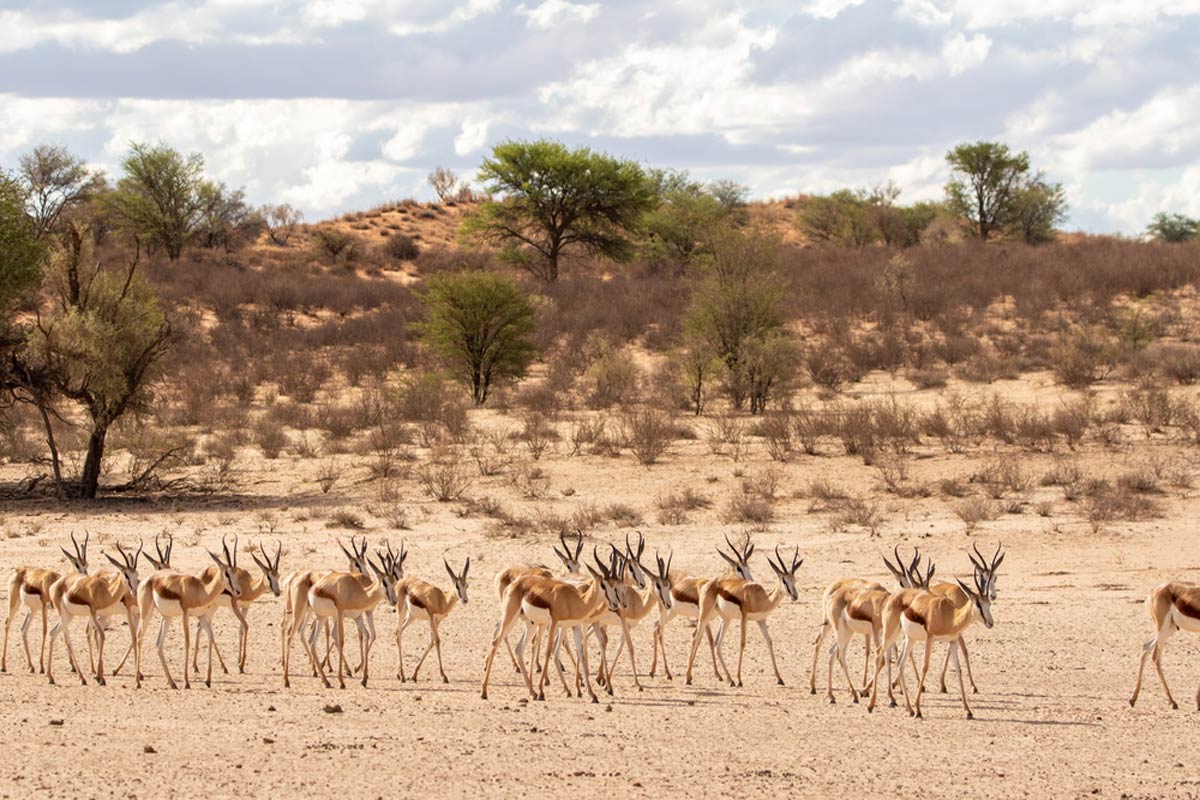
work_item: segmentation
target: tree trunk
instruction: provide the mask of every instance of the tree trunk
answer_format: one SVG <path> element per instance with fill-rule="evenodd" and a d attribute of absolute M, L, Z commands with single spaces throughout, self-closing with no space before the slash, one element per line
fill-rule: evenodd
<path fill-rule="evenodd" d="M 51 456 L 53 476 L 55 481 L 56 495 L 60 500 L 65 498 L 59 454 L 49 414 L 44 403 L 38 401 L 37 407 L 43 421 L 47 442 Z"/>
<path fill-rule="evenodd" d="M 92 499 L 96 497 L 104 452 L 107 432 L 107 424 L 96 423 L 89 438 L 87 452 L 80 481 L 80 492 L 82 497 Z"/>

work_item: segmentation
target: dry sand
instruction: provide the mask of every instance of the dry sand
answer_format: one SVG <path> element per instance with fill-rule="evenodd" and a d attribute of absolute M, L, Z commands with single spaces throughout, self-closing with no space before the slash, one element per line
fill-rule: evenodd
<path fill-rule="evenodd" d="M 762 553 L 776 544 L 801 546 L 800 599 L 780 607 L 769 622 L 787 686 L 776 686 L 758 630 L 749 631 L 743 689 L 718 685 L 702 651 L 691 688 L 681 681 L 692 629 L 677 619 L 668 631 L 673 679 L 643 677 L 645 693 L 636 692 L 624 661 L 613 698 L 596 705 L 564 697 L 552 683 L 544 703 L 531 703 L 503 653 L 498 659 L 488 702 L 478 697 L 482 667 L 498 608 L 491 577 L 516 560 L 550 561 L 550 536 L 506 539 L 485 535 L 485 520 L 457 517 L 450 504 L 420 503 L 420 490 L 409 480 L 404 497 L 422 510 L 408 540 L 408 572 L 448 586 L 440 558 L 473 557 L 470 599 L 442 625 L 448 686 L 427 663 L 419 685 L 395 680 L 394 613 L 381 609 L 371 687 L 326 690 L 302 666 L 290 690 L 283 689 L 277 661 L 280 606 L 268 596 L 253 609 L 248 675 L 217 675 L 211 689 L 167 690 L 151 642 L 145 647 L 146 686 L 138 692 L 124 675 L 106 687 L 80 686 L 57 650 L 58 687 L 26 672 L 16 626 L 9 644 L 9 674 L 0 675 L 0 797 L 317 796 L 496 795 L 517 797 L 544 790 L 575 795 L 829 796 L 853 791 L 872 796 L 1200 797 L 1194 694 L 1200 658 L 1196 637 L 1176 636 L 1164 661 L 1182 710 L 1170 711 L 1151 671 L 1137 709 L 1128 707 L 1141 643 L 1150 633 L 1142 599 L 1155 583 L 1197 574 L 1193 523 L 1200 506 L 1186 488 L 1162 497 L 1166 517 L 1139 523 L 1112 523 L 1096 534 L 1059 495 L 1053 516 L 1008 514 L 968 536 L 943 499 L 886 500 L 889 519 L 877 540 L 860 531 L 836 532 L 800 498 L 780 501 L 777 522 L 757 534 L 756 574 L 769 575 Z M 999 538 L 1009 550 L 999 580 L 994 629 L 971 628 L 967 634 L 979 694 L 970 697 L 976 719 L 967 722 L 955 694 L 927 694 L 925 721 L 913 720 L 900 708 L 854 706 L 838 680 L 836 706 L 817 696 L 809 695 L 808 674 L 822 588 L 844 575 L 886 578 L 878 551 L 916 543 L 938 562 L 939 576 L 969 575 L 965 548 L 974 540 L 986 549 Z M 324 521 L 331 507 L 369 508 L 371 490 L 360 467 L 326 497 L 313 484 L 317 461 L 246 459 L 241 499 L 110 500 L 92 504 L 10 503 L 5 509 L 0 571 L 27 564 L 63 566 L 56 546 L 69 530 L 91 530 L 94 563 L 103 547 L 168 530 L 177 534 L 176 567 L 199 569 L 206 561 L 199 543 L 213 546 L 225 532 L 249 537 L 271 524 L 287 549 L 282 569 L 337 567 L 344 562 Z M 719 507 L 737 486 L 735 471 L 753 474 L 770 466 L 760 444 L 738 465 L 695 441 L 680 443 L 661 465 L 646 469 L 623 457 L 549 455 L 542 459 L 553 487 L 544 501 L 518 501 L 500 478 L 478 482 L 472 492 L 504 494 L 507 503 L 567 512 L 583 503 L 628 502 L 644 512 L 649 549 L 673 547 L 678 570 L 713 575 L 721 565 L 712 549 L 730 528 L 719 521 Z M 857 460 L 831 456 L 799 459 L 782 467 L 786 492 L 824 476 L 856 491 L 877 491 L 878 477 Z M 682 526 L 654 523 L 653 498 L 683 484 L 712 495 L 717 506 Z M 930 448 L 914 465 L 913 481 L 968 474 L 976 461 Z M 1088 452 L 1088 469 L 1111 473 L 1153 452 L 1188 459 L 1168 445 L 1134 445 L 1116 453 Z M 640 669 L 649 668 L 650 621 L 634 632 Z M 228 661 L 235 653 L 233 618 L 223 616 L 216 627 Z M 409 665 L 423 646 L 428 629 L 416 624 L 405 637 Z M 109 663 L 124 651 L 127 630 L 115 623 L 110 632 Z M 620 540 L 626 532 L 606 523 L 590 533 L 597 541 Z M 367 513 L 370 539 L 401 536 Z M 168 644 L 174 670 L 181 664 L 182 636 L 176 627 Z M 1051 456 L 1024 459 L 1036 479 Z M 1029 500 L 1057 495 L 1033 482 Z M 855 642 L 851 669 L 862 670 L 862 646 Z M 736 659 L 736 636 L 725 651 Z"/>

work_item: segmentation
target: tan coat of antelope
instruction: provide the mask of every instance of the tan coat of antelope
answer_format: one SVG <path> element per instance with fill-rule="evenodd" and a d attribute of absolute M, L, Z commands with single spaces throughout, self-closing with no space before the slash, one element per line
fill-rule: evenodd
<path fill-rule="evenodd" d="M 104 624 L 105 618 L 121 608 L 125 611 L 132 641 L 137 643 L 139 622 L 134 613 L 136 606 L 135 600 L 139 585 L 137 564 L 142 548 L 131 554 L 118 545 L 118 551 L 122 559 L 118 561 L 106 553 L 105 557 L 118 570 L 93 576 L 78 574 L 63 576 L 50 587 L 50 599 L 58 613 L 59 621 L 51 631 L 46 673 L 50 684 L 56 683 L 52 672 L 54 643 L 60 630 L 63 636 L 71 665 L 84 686 L 87 682 L 85 674 L 75 656 L 70 633 L 71 624 L 75 618 L 85 617 L 96 637 L 98 652 L 94 673 L 95 680 L 100 685 L 105 685 L 103 661 L 105 639 Z"/>
<path fill-rule="evenodd" d="M 444 566 L 452 582 L 452 591 L 448 593 L 433 585 L 418 578 L 407 578 L 396 581 L 395 591 L 397 608 L 402 600 L 405 607 L 405 616 L 397 627 L 396 637 L 398 652 L 398 680 L 405 681 L 402 641 L 403 631 L 415 620 L 426 620 L 430 627 L 430 641 L 412 671 L 412 682 L 416 682 L 419 671 L 430 650 L 436 648 L 439 672 L 444 684 L 449 682 L 443 667 L 439 627 L 460 600 L 465 606 L 468 602 L 468 573 L 471 560 L 467 557 L 460 573 L 456 573 L 447 561 L 443 559 Z"/>
<path fill-rule="evenodd" d="M 361 686 L 368 686 L 371 648 L 376 637 L 374 622 L 374 610 L 385 598 L 392 606 L 396 606 L 395 583 L 399 569 L 390 554 L 377 553 L 382 562 L 367 561 L 368 571 L 364 573 L 354 572 L 333 572 L 315 579 L 307 593 L 308 606 L 319 619 L 332 619 L 339 660 L 338 671 L 339 688 L 345 688 L 346 661 L 344 647 L 345 637 L 344 632 L 346 619 L 353 619 L 358 627 L 362 643 Z M 318 658 L 318 671 L 326 688 L 331 688 L 324 666 Z M 310 650 L 315 641 L 315 627 L 310 639 Z"/>
<path fill-rule="evenodd" d="M 209 641 L 208 667 L 205 684 L 211 687 L 213 635 L 212 627 L 204 613 L 222 592 L 228 591 L 234 598 L 240 597 L 241 590 L 236 563 L 236 547 L 232 553 L 223 541 L 224 559 L 211 551 L 206 551 L 218 569 L 202 578 L 167 569 L 154 572 L 138 587 L 138 603 L 143 627 L 148 626 L 153 613 L 157 611 L 161 618 L 156 647 L 169 686 L 174 690 L 178 687 L 170 671 L 165 652 L 165 642 L 171 624 L 177 618 L 182 620 L 184 644 L 183 680 L 185 688 L 190 688 L 189 665 L 191 616 L 197 616 Z M 141 636 L 135 661 L 137 687 L 141 687 Z"/>
<path fill-rule="evenodd" d="M 1156 587 L 1147 595 L 1146 606 L 1155 634 L 1142 645 L 1136 684 L 1132 695 L 1128 701 L 1131 707 L 1135 705 L 1141 690 L 1144 670 L 1147 658 L 1151 658 L 1171 709 L 1177 709 L 1178 705 L 1171 693 L 1162 666 L 1162 656 L 1167 642 L 1176 631 L 1200 633 L 1200 588 L 1190 582 L 1167 582 Z M 1197 710 L 1200 710 L 1200 687 L 1196 695 Z"/>
<path fill-rule="evenodd" d="M 874 679 L 868 711 L 874 710 L 878 695 L 879 674 L 887 652 L 903 633 L 905 642 L 900 658 L 900 681 L 907 709 L 912 716 L 922 718 L 921 700 L 928 671 L 933 642 L 949 642 L 950 659 L 954 664 L 959 680 L 961 701 L 968 720 L 974 717 L 967 700 L 958 650 L 961 634 L 978 619 L 989 629 L 994 625 L 988 586 L 994 575 L 974 569 L 974 589 L 958 579 L 956 592 L 928 590 L 907 590 L 895 593 L 888 599 L 884 609 L 884 641 L 876 652 Z M 904 674 L 904 663 L 917 642 L 925 643 L 923 664 L 918 680 L 915 703 L 910 702 Z"/>
<path fill-rule="evenodd" d="M 217 611 L 221 609 L 229 609 L 239 623 L 238 652 L 238 672 L 244 674 L 246 669 L 249 629 L 248 613 L 251 605 L 269 591 L 275 598 L 281 595 L 279 564 L 281 556 L 281 543 L 277 543 L 273 557 L 267 553 L 260 542 L 258 548 L 263 558 L 251 550 L 251 557 L 261 572 L 257 578 L 247 570 L 237 567 L 238 581 L 243 593 L 235 600 L 228 592 L 222 592 L 204 615 L 210 625 Z M 198 659 L 200 644 L 200 627 L 202 623 L 198 619 L 192 657 L 193 669 L 198 672 Z M 230 674 L 218 647 L 214 641 L 214 650 L 223 673 Z M 201 573 L 201 580 L 209 580 L 217 567 L 209 566 Z"/>
<path fill-rule="evenodd" d="M 768 554 L 768 562 L 778 579 L 778 585 L 770 590 L 757 583 L 738 578 L 721 578 L 704 585 L 700 599 L 700 614 L 698 626 L 693 638 L 685 683 L 691 684 L 693 666 L 702 632 L 711 616 L 715 613 L 721 618 L 721 627 L 717 636 L 717 654 L 723 665 L 720 649 L 721 639 L 727 624 L 734 620 L 740 621 L 740 642 L 736 681 L 730 680 L 730 686 L 742 686 L 742 669 L 746 638 L 747 622 L 757 622 L 766 644 L 778 685 L 784 685 L 784 681 L 779 671 L 767 625 L 767 619 L 787 595 L 795 602 L 799 597 L 795 585 L 795 574 L 803 562 L 796 547 L 790 566 L 785 563 L 777 545 L 774 560 Z"/>
<path fill-rule="evenodd" d="M 508 586 L 503 600 L 501 621 L 494 636 L 485 664 L 485 672 L 480 695 L 486 701 L 488 684 L 495 653 L 521 615 L 537 626 L 547 628 L 547 649 L 537 691 L 533 686 L 530 672 L 525 670 L 523 660 L 517 659 L 530 694 L 535 700 L 545 700 L 544 687 L 551 663 L 557 663 L 554 657 L 560 629 L 572 631 L 575 639 L 577 660 L 592 703 L 599 702 L 591 684 L 585 638 L 586 628 L 606 610 L 615 611 L 624 605 L 624 587 L 619 578 L 615 557 L 607 567 L 593 551 L 600 572 L 585 564 L 591 579 L 586 585 L 568 581 L 531 575 L 521 576 Z"/>
<path fill-rule="evenodd" d="M 29 567 L 18 567 L 14 572 L 9 582 L 8 601 L 8 612 L 5 622 L 3 650 L 0 660 L 0 672 L 7 672 L 8 639 L 12 622 L 22 606 L 26 608 L 26 615 L 20 627 L 21 636 L 30 672 L 44 673 L 46 649 L 49 628 L 48 623 L 48 613 L 52 606 L 50 599 L 50 587 L 61 578 L 62 574 L 54 570 Z M 88 571 L 87 548 L 90 535 L 85 530 L 85 537 L 81 545 L 71 533 L 73 554 L 60 547 L 61 551 L 78 574 L 86 575 Z M 38 668 L 34 668 L 27 634 L 35 614 L 40 614 L 42 631 Z"/>

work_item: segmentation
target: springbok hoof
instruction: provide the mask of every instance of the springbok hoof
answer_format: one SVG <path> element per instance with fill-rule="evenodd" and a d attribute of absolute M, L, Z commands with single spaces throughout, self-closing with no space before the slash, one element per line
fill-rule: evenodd
<path fill-rule="evenodd" d="M 832 696 L 827 696 L 827 702 L 831 705 L 835 705 L 836 703 L 836 699 Z"/>
<path fill-rule="evenodd" d="M 444 684 L 448 684 L 449 682 L 448 678 L 444 675 L 443 674 L 442 679 Z"/>
<path fill-rule="evenodd" d="M 1137 701 L 1133 698 L 1129 698 L 1128 702 L 1131 708 L 1135 707 L 1135 702 Z"/>
<path fill-rule="evenodd" d="M 1171 702 L 1171 707 L 1174 711 L 1178 709 L 1178 704 L 1174 701 Z"/>
<path fill-rule="evenodd" d="M 921 711 L 916 711 L 913 716 L 917 719 L 923 719 L 923 715 Z"/>
<path fill-rule="evenodd" d="M 482 691 L 480 696 L 482 700 L 486 701 L 487 699 L 488 701 L 488 696 L 486 691 Z"/>
<path fill-rule="evenodd" d="M 591 697 L 591 703 L 596 704 L 598 704 L 598 699 L 596 695 L 592 694 Z"/>
<path fill-rule="evenodd" d="M 969 709 L 966 713 L 966 717 L 969 721 L 974 719 L 973 714 Z"/>

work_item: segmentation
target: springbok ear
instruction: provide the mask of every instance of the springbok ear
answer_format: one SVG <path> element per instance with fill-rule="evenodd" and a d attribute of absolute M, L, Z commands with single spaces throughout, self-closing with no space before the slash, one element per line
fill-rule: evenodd
<path fill-rule="evenodd" d="M 977 596 L 977 592 L 969 587 L 960 579 L 956 578 L 956 582 L 959 586 L 968 596 L 973 598 Z"/>
<path fill-rule="evenodd" d="M 719 556 L 731 566 L 735 568 L 738 564 L 738 562 L 731 558 L 718 548 L 717 547 L 717 552 Z"/>
<path fill-rule="evenodd" d="M 465 580 L 467 576 L 469 570 L 470 564 L 470 558 L 468 555 L 465 560 L 464 565 L 461 576 L 462 579 Z"/>
<path fill-rule="evenodd" d="M 206 551 L 210 556 L 210 557 L 217 565 L 222 567 L 226 566 L 219 556 L 212 551 L 206 549 Z"/>
<path fill-rule="evenodd" d="M 603 576 L 598 572 L 589 564 L 585 562 L 583 565 L 591 576 L 598 581 L 603 580 Z"/>
<path fill-rule="evenodd" d="M 453 581 L 457 581 L 457 577 L 448 562 L 444 557 L 443 559 L 443 563 L 446 571 Z"/>

